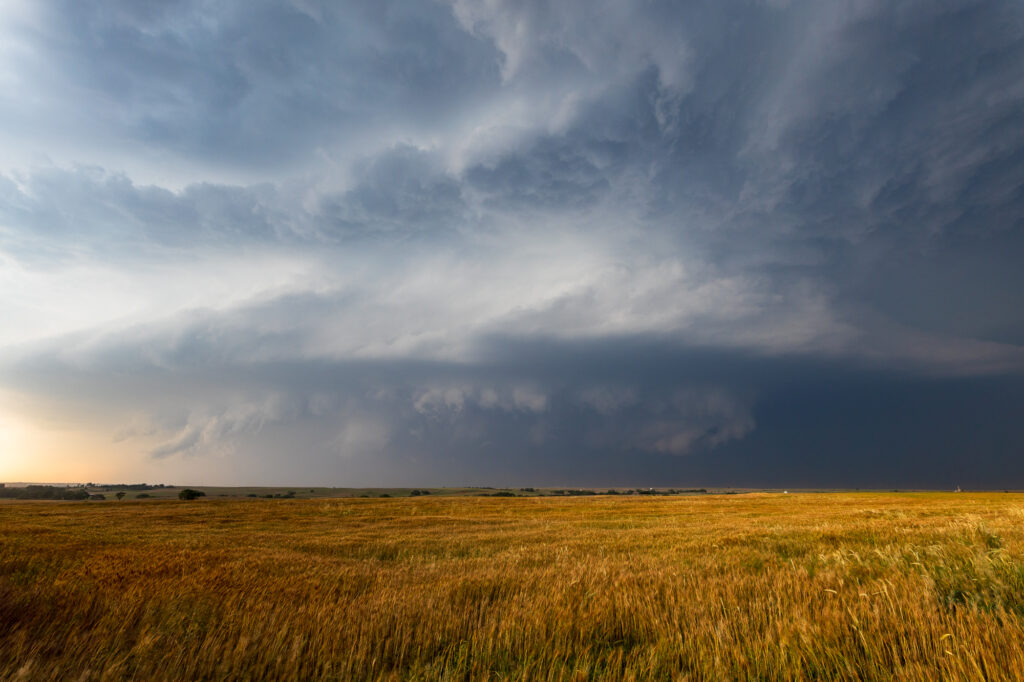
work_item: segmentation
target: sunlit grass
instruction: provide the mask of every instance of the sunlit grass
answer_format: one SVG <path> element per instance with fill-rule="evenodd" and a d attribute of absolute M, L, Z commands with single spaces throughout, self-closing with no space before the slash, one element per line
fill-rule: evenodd
<path fill-rule="evenodd" d="M 505 499 L 451 498 L 15 504 L 0 505 L 0 678 L 49 679 L 791 679 L 1023 679 L 1024 670 L 1024 497 L 1006 494 L 829 494 Z"/>

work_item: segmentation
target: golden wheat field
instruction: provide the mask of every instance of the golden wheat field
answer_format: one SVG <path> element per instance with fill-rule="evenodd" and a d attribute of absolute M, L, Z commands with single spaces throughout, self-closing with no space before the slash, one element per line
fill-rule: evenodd
<path fill-rule="evenodd" d="M 537 679 L 791 680 L 812 679 L 1023 679 L 1024 667 L 1024 496 L 1012 494 L 831 494 L 715 495 L 683 497 L 453 498 L 86 503 L 16 503 L 0 505 L 0 678 L 81 680 L 150 679 Z"/>

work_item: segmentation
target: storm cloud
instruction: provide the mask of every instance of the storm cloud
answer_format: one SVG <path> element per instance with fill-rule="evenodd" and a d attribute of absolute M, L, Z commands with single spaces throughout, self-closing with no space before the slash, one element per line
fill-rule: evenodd
<path fill-rule="evenodd" d="M 9 2 L 0 12 L 0 145 L 0 428 L 82 432 L 111 448 L 61 460 L 82 478 L 99 459 L 110 475 L 208 482 L 362 484 L 1024 486 L 1017 415 L 1024 397 L 1024 64 L 1024 10 L 1010 2 L 474 3 L 176 2 L 54 2 Z M 13 436 L 0 440 L 12 478 L 53 478 L 41 450 Z"/>

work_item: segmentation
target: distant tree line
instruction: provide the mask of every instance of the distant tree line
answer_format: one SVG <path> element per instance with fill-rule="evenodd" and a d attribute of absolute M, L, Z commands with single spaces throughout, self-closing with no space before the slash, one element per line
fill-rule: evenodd
<path fill-rule="evenodd" d="M 82 487 L 65 487 L 42 485 L 29 485 L 24 487 L 0 487 L 0 498 L 11 499 L 50 500 L 87 500 L 91 495 Z"/>
<path fill-rule="evenodd" d="M 144 483 L 128 484 L 97 484 L 91 483 L 64 486 L 42 485 L 33 484 L 21 487 L 10 487 L 0 482 L 0 499 L 49 500 L 105 500 L 104 492 L 114 492 L 119 501 L 127 495 L 126 491 L 139 491 L 154 490 L 173 487 L 165 484 L 148 484 Z M 141 492 L 135 496 L 141 498 L 151 497 L 146 493 Z"/>
<path fill-rule="evenodd" d="M 603 493 L 592 489 L 552 489 L 546 493 L 550 496 L 590 496 L 602 494 L 609 495 L 670 495 L 703 494 L 707 493 L 706 488 L 673 489 L 636 488 L 622 490 L 610 489 Z M 509 491 L 498 491 L 491 493 L 481 493 L 480 496 L 487 497 L 517 497 L 516 493 Z M 525 493 L 537 493 L 544 495 L 546 491 L 529 487 L 518 489 Z M 491 489 L 483 486 L 478 489 Z"/>
<path fill-rule="evenodd" d="M 175 487 L 163 484 L 151 484 L 143 483 L 127 484 L 123 483 L 113 484 L 100 484 L 88 483 L 84 486 L 105 492 L 124 491 L 143 491 Z"/>
<path fill-rule="evenodd" d="M 251 498 L 262 497 L 268 499 L 293 499 L 296 495 L 296 491 L 289 491 L 286 493 L 268 493 L 261 496 L 255 493 L 251 493 L 247 494 L 247 497 L 253 497 Z"/>
<path fill-rule="evenodd" d="M 673 489 L 660 490 L 651 488 L 646 489 L 640 488 L 634 489 L 619 490 L 611 489 L 604 494 L 611 495 L 670 495 L 693 494 L 707 494 L 707 489 L 703 488 Z"/>

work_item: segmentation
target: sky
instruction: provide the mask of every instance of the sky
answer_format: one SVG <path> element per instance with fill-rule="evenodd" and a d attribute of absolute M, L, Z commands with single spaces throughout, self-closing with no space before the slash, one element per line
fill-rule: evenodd
<path fill-rule="evenodd" d="M 332 2 L 313 0 L 0 0 L 0 480 L 362 486 L 510 485 L 1024 488 L 1024 4 L 1009 1 L 870 1 L 444 0 Z"/>

